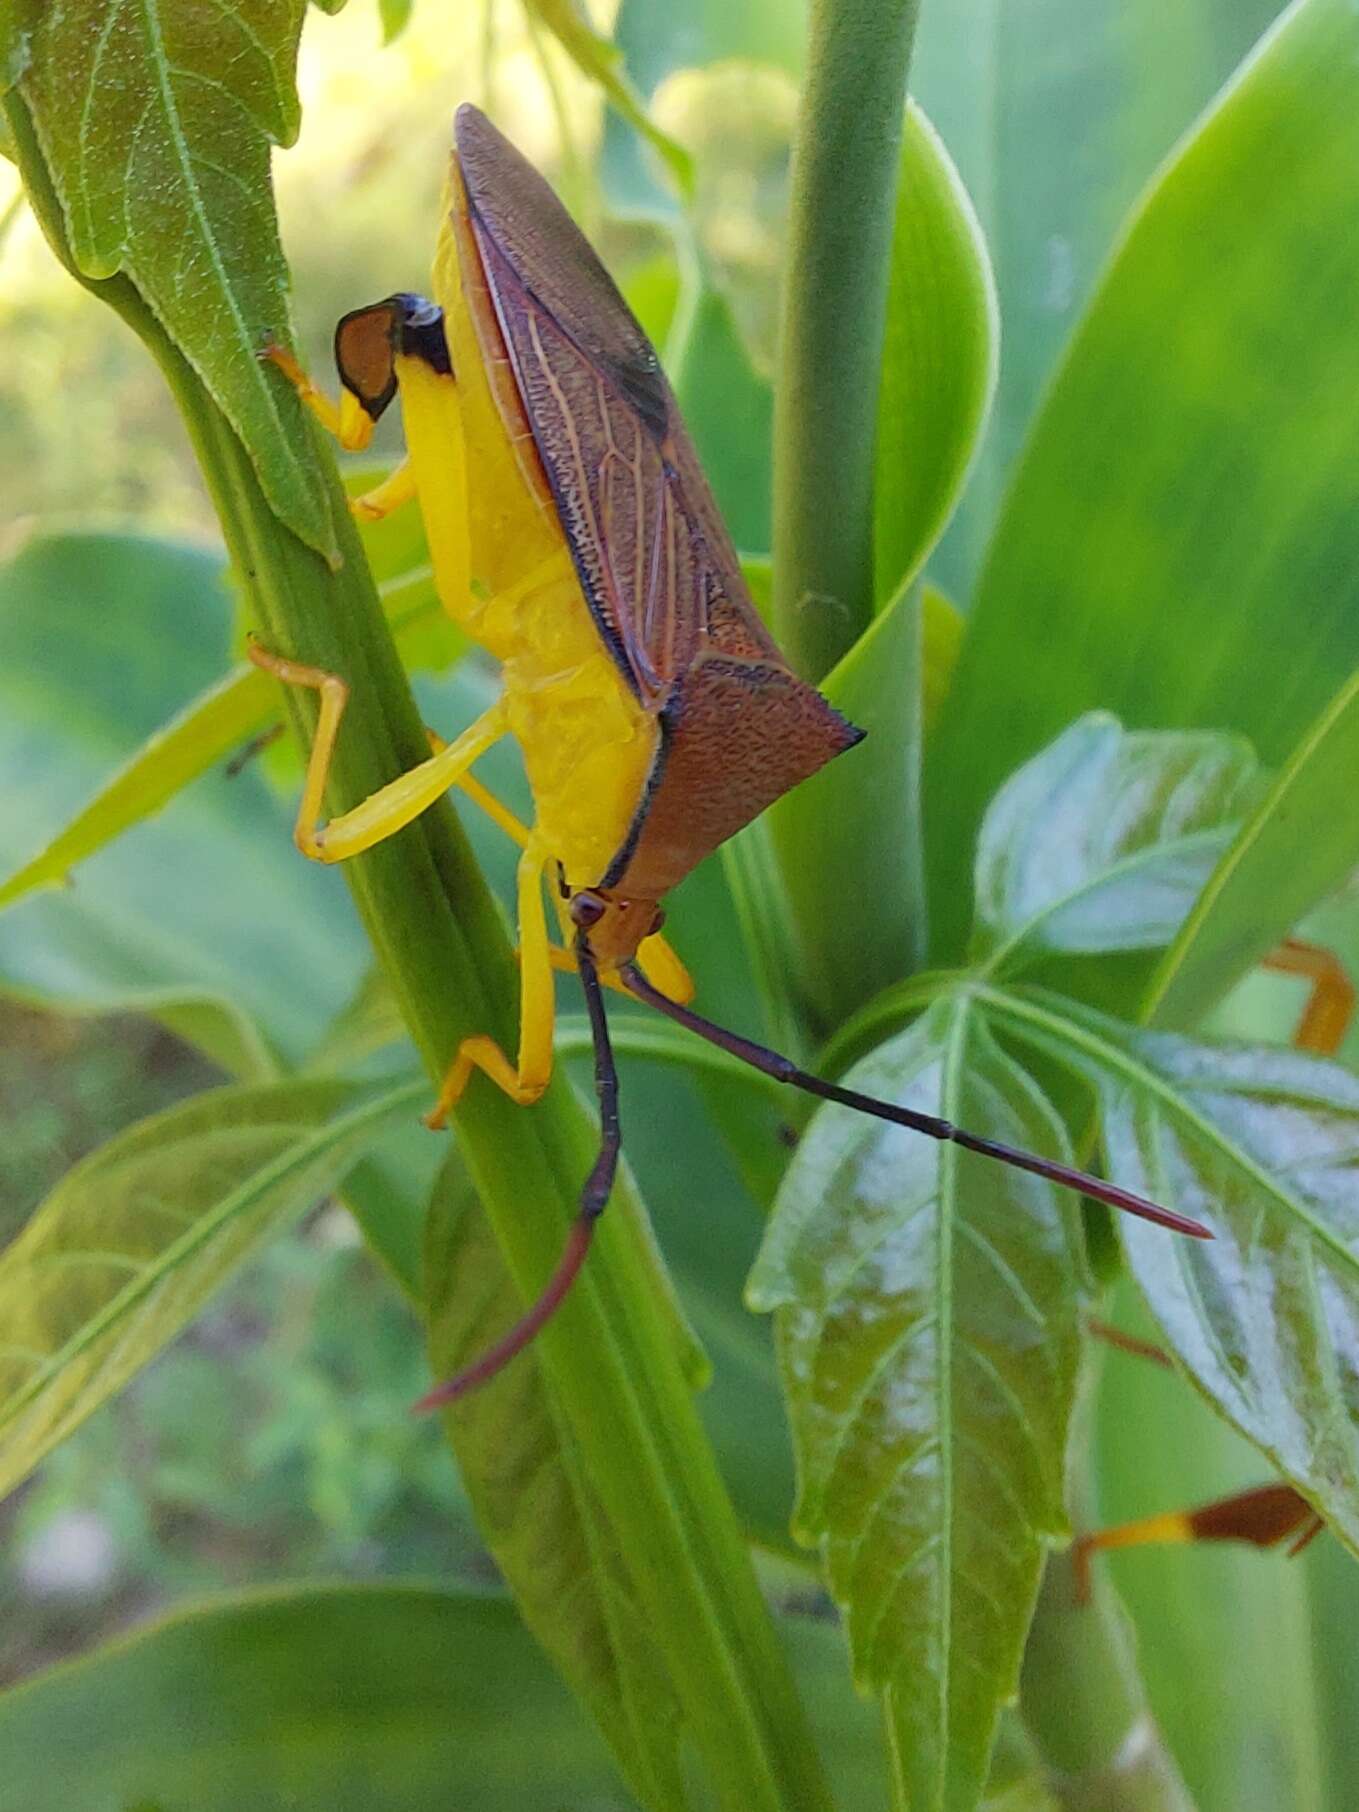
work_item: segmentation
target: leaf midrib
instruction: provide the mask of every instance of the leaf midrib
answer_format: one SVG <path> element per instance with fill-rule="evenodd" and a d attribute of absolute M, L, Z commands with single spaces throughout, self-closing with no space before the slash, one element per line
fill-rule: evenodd
<path fill-rule="evenodd" d="M 1226 842 L 1239 832 L 1239 824 L 1233 822 L 1193 832 L 1179 838 L 1156 842 L 1117 860 L 1096 875 L 1035 913 L 991 953 L 974 971 L 976 978 L 982 980 L 997 976 L 1012 953 L 1024 945 L 1044 922 L 1105 887 L 1135 875 L 1137 870 L 1172 855 L 1182 855 L 1217 840 Z M 1099 950 L 1076 950 L 1076 954 L 1098 954 Z"/>
<path fill-rule="evenodd" d="M 324 1156 L 328 1145 L 337 1146 L 368 1121 L 377 1121 L 428 1092 L 423 1080 L 401 1086 L 322 1127 L 303 1143 L 290 1149 L 224 1198 L 215 1210 L 201 1218 L 140 1272 L 139 1277 L 120 1290 L 61 1347 L 0 1410 L 0 1431 L 10 1426 L 37 1397 L 111 1327 L 184 1264 L 228 1222 L 249 1209 L 252 1197 L 258 1198 L 299 1169 Z"/>
<path fill-rule="evenodd" d="M 1001 1014 L 1046 1031 L 1050 1037 L 1076 1048 L 1158 1101 L 1170 1117 L 1189 1127 L 1249 1178 L 1286 1212 L 1304 1225 L 1321 1247 L 1336 1255 L 1359 1284 L 1359 1257 L 1299 1199 L 1281 1191 L 1275 1178 L 1161 1076 L 1118 1045 L 1109 1043 L 1077 1022 L 1011 992 L 979 984 L 978 995 Z"/>

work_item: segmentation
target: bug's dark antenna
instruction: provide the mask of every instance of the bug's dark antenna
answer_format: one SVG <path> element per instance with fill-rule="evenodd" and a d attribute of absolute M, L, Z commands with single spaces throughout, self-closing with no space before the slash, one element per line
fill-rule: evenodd
<path fill-rule="evenodd" d="M 1074 1168 L 971 1133 L 943 1119 L 883 1101 L 824 1080 L 799 1068 L 789 1059 L 708 1020 L 655 989 L 634 961 L 619 966 L 619 978 L 637 998 L 725 1051 L 775 1079 L 819 1097 L 958 1146 L 1073 1189 L 1098 1202 L 1195 1238 L 1212 1239 L 1210 1230 L 1198 1222 L 1170 1211 L 1140 1196 Z"/>
<path fill-rule="evenodd" d="M 590 1022 L 595 1058 L 595 1083 L 601 1118 L 601 1142 L 597 1158 L 582 1188 L 577 1213 L 556 1268 L 537 1299 L 524 1315 L 477 1360 L 426 1394 L 413 1406 L 418 1414 L 455 1402 L 492 1378 L 535 1338 L 569 1293 L 590 1249 L 594 1228 L 607 1203 L 616 1173 L 621 1145 L 617 1074 L 597 970 L 583 926 L 575 939 L 575 953 Z"/>

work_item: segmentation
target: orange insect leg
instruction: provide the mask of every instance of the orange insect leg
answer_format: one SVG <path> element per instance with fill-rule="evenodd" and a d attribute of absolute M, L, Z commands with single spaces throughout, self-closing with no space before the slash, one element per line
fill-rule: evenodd
<path fill-rule="evenodd" d="M 1310 994 L 1294 1033 L 1293 1043 L 1297 1048 L 1325 1056 L 1336 1054 L 1353 1020 L 1356 1002 L 1356 989 L 1340 959 L 1327 948 L 1289 937 L 1263 959 L 1263 968 L 1306 978 L 1311 984 Z"/>

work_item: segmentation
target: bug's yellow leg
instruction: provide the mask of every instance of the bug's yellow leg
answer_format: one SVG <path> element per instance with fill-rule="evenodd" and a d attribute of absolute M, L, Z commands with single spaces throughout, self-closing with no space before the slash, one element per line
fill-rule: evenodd
<path fill-rule="evenodd" d="M 654 933 L 642 941 L 637 952 L 639 964 L 647 980 L 656 988 L 678 1004 L 685 1005 L 692 1001 L 695 991 L 693 981 L 682 962 L 660 933 Z"/>
<path fill-rule="evenodd" d="M 552 967 L 560 972 L 574 974 L 578 972 L 578 965 L 572 952 L 560 946 L 552 945 L 549 949 L 549 956 Z M 601 973 L 599 978 L 602 985 L 629 999 L 634 998 L 615 973 Z"/>
<path fill-rule="evenodd" d="M 351 512 L 362 521 L 378 522 L 415 498 L 418 487 L 413 465 L 408 456 L 377 486 L 351 499 L 350 506 Z"/>
<path fill-rule="evenodd" d="M 320 694 L 319 714 L 293 837 L 300 850 L 310 858 L 331 864 L 359 853 L 399 831 L 431 805 L 505 732 L 504 708 L 498 701 L 460 736 L 427 761 L 401 775 L 349 811 L 328 822 L 324 821 L 324 791 L 349 690 L 345 682 L 336 675 L 277 656 L 252 642 L 247 651 L 252 662 L 285 682 L 314 689 Z"/>
<path fill-rule="evenodd" d="M 532 1105 L 545 1091 L 552 1071 L 555 1004 L 552 978 L 552 964 L 542 892 L 542 876 L 549 852 L 532 835 L 519 861 L 517 876 L 521 1002 L 518 1062 L 512 1065 L 497 1043 L 486 1034 L 465 1038 L 444 1080 L 435 1105 L 424 1122 L 433 1130 L 440 1130 L 465 1089 L 474 1068 L 480 1068 L 519 1105 Z"/>
<path fill-rule="evenodd" d="M 1190 1511 L 1161 1513 L 1081 1537 L 1073 1546 L 1072 1557 L 1078 1600 L 1085 1603 L 1090 1596 L 1090 1562 L 1095 1553 L 1137 1546 L 1212 1541 L 1237 1541 L 1267 1550 L 1290 1540 L 1289 1556 L 1300 1553 L 1324 1526 L 1321 1518 L 1292 1486 L 1277 1482 L 1241 1491 Z"/>
<path fill-rule="evenodd" d="M 293 386 L 300 400 L 345 450 L 361 451 L 370 444 L 375 424 L 353 394 L 343 388 L 338 406 L 316 386 L 292 353 L 282 346 L 272 343 L 262 349 L 260 357 L 276 366 Z"/>
<path fill-rule="evenodd" d="M 658 933 L 642 941 L 638 954 L 638 959 L 648 980 L 657 988 L 681 1004 L 688 1004 L 694 996 L 694 984 L 685 967 L 671 948 Z M 577 973 L 577 963 L 574 954 L 568 949 L 553 945 L 548 952 L 552 966 L 560 972 Z M 636 998 L 613 972 L 601 972 L 600 979 L 603 985 L 630 999 Z"/>
<path fill-rule="evenodd" d="M 508 836 L 522 848 L 526 847 L 530 839 L 530 830 L 519 818 L 499 801 L 480 781 L 469 773 L 458 777 L 455 784 Z M 436 731 L 426 730 L 432 752 L 437 756 L 448 746 Z"/>
<path fill-rule="evenodd" d="M 522 847 L 526 847 L 530 838 L 530 830 L 480 782 L 469 773 L 460 777 L 457 783 L 460 789 L 508 836 Z"/>
<path fill-rule="evenodd" d="M 1343 1041 L 1355 1013 L 1356 989 L 1340 959 L 1330 949 L 1289 937 L 1263 959 L 1263 966 L 1273 971 L 1302 976 L 1311 983 L 1311 990 L 1292 1039 L 1297 1048 L 1326 1056 L 1334 1055 Z"/>

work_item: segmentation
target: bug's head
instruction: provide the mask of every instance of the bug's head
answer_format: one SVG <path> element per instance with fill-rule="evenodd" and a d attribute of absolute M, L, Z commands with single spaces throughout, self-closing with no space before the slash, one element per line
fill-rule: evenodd
<path fill-rule="evenodd" d="M 660 928 L 665 915 L 656 900 L 623 899 L 603 889 L 583 889 L 572 894 L 569 904 L 570 916 L 578 931 L 584 932 L 596 964 L 604 972 L 632 959 L 644 939 Z"/>
<path fill-rule="evenodd" d="M 337 325 L 334 338 L 335 359 L 344 394 L 341 408 L 352 401 L 369 421 L 376 424 L 397 393 L 396 358 L 400 356 L 420 358 L 444 375 L 451 370 L 443 323 L 443 311 L 434 303 L 415 294 L 399 293 L 344 315 Z"/>

